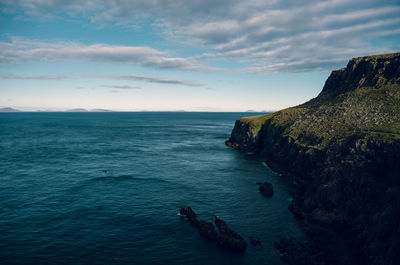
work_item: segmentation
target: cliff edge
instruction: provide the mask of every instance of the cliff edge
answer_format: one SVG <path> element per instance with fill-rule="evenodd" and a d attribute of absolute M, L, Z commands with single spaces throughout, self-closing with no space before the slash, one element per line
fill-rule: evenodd
<path fill-rule="evenodd" d="M 256 153 L 263 157 L 272 168 L 292 178 L 295 186 L 293 201 L 289 207 L 296 216 L 304 219 L 310 228 L 310 235 L 317 241 L 340 240 L 344 245 L 343 249 L 349 251 L 343 258 L 331 256 L 330 264 L 400 264 L 400 221 L 400 53 L 352 58 L 346 67 L 332 72 L 319 96 L 301 105 L 265 115 L 241 118 L 236 122 L 230 138 L 225 144 L 239 150 Z"/>

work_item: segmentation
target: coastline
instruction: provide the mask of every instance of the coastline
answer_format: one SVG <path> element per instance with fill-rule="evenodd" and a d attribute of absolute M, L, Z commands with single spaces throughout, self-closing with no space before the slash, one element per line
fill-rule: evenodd
<path fill-rule="evenodd" d="M 351 257 L 351 253 L 347 253 L 341 249 L 338 251 L 338 245 L 346 244 L 344 240 L 336 237 L 333 243 L 333 239 L 336 230 L 313 224 L 307 222 L 305 214 L 298 208 L 293 206 L 294 199 L 291 203 L 287 205 L 287 209 L 295 216 L 298 222 L 300 222 L 300 226 L 307 236 L 305 240 L 298 241 L 300 240 L 290 237 L 283 237 L 274 243 L 275 247 L 280 254 L 283 261 L 291 265 L 318 265 L 341 264 L 355 264 L 353 258 Z M 290 194 L 294 197 L 298 196 L 298 191 L 301 187 L 297 181 L 299 180 L 295 175 L 276 163 L 261 156 L 264 162 L 268 168 L 279 175 L 289 181 L 289 188 Z M 348 261 L 339 263 L 336 260 L 338 256 L 345 256 L 341 258 Z M 228 140 L 225 144 L 229 147 L 241 151 L 241 150 L 233 146 Z"/>
<path fill-rule="evenodd" d="M 283 176 L 291 179 L 293 186 L 293 200 L 289 207 L 292 213 L 304 222 L 311 244 L 299 244 L 286 241 L 286 255 L 299 255 L 299 248 L 307 246 L 303 252 L 316 253 L 315 258 L 305 262 L 295 257 L 288 258 L 290 264 L 347 264 L 398 264 L 399 260 L 396 254 L 400 248 L 400 190 L 398 177 L 400 173 L 400 136 L 399 131 L 400 118 L 398 114 L 400 92 L 400 78 L 396 71 L 400 66 L 400 53 L 356 58 L 349 61 L 347 67 L 333 72 L 326 82 L 322 92 L 315 98 L 301 105 L 267 115 L 241 118 L 237 120 L 227 145 L 240 151 L 257 153 L 269 167 Z M 307 249 L 313 243 L 318 246 L 319 251 Z M 280 245 L 281 249 L 285 249 L 285 245 Z"/>

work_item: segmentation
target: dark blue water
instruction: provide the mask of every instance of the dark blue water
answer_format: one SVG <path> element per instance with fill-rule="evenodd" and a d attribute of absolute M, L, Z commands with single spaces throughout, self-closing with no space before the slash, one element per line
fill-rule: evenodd
<path fill-rule="evenodd" d="M 245 154 L 226 147 L 223 142 L 228 139 L 236 119 L 249 113 L 3 113 L 0 117 L 0 263 L 5 264 L 282 264 L 273 245 L 280 235 L 302 237 L 302 231 L 287 208 L 290 198 L 287 186 L 281 178 L 265 166 L 260 159 L 250 154 Z M 261 239 L 262 247 L 249 247 L 245 253 L 238 254 L 222 249 L 200 237 L 196 231 L 184 219 L 177 215 L 180 206 L 191 205 L 201 219 L 212 221 L 215 214 L 226 221 L 233 229 L 244 237 L 254 236 Z M 257 190 L 256 181 L 268 181 L 274 183 L 275 195 L 271 198 L 263 197 Z"/>

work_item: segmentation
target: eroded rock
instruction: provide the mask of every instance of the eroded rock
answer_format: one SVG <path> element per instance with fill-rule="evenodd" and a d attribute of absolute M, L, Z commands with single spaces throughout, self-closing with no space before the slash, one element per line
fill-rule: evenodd
<path fill-rule="evenodd" d="M 273 186 L 271 183 L 267 182 L 257 182 L 256 184 L 260 185 L 259 186 L 259 190 L 263 195 L 268 196 L 268 197 L 273 196 L 274 193 Z"/>
<path fill-rule="evenodd" d="M 190 224 L 197 228 L 201 236 L 211 241 L 216 243 L 220 246 L 237 252 L 242 252 L 246 250 L 247 244 L 245 240 L 236 232 L 229 228 L 225 221 L 215 216 L 214 219 L 215 224 L 218 229 L 218 232 L 212 223 L 197 219 L 197 216 L 191 207 L 181 207 L 180 214 L 187 217 Z"/>

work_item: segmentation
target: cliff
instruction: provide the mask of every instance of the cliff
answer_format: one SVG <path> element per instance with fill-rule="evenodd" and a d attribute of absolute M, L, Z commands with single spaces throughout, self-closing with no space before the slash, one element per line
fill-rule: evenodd
<path fill-rule="evenodd" d="M 243 151 L 256 153 L 263 157 L 272 168 L 292 178 L 295 186 L 293 201 L 289 207 L 296 216 L 304 219 L 308 225 L 311 237 L 317 241 L 343 242 L 342 254 L 332 255 L 328 264 L 400 264 L 400 221 L 400 53 L 362 57 L 350 60 L 347 67 L 332 72 L 321 92 L 317 97 L 301 105 L 266 115 L 242 118 L 237 120 L 227 145 Z"/>

